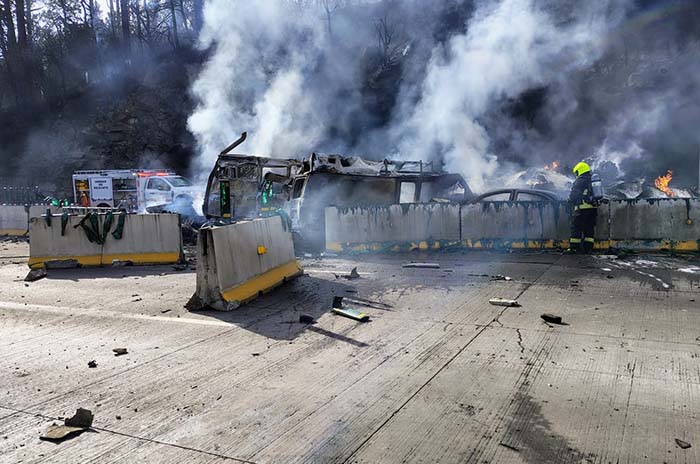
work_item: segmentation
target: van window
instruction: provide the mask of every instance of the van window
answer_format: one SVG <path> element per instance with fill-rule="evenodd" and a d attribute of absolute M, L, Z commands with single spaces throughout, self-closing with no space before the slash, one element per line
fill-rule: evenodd
<path fill-rule="evenodd" d="M 304 179 L 300 179 L 295 181 L 292 194 L 292 199 L 296 199 L 301 197 L 303 189 L 304 183 Z"/>
<path fill-rule="evenodd" d="M 400 196 L 399 203 L 411 203 L 415 202 L 416 182 L 401 182 L 400 191 Z"/>
<path fill-rule="evenodd" d="M 167 177 L 167 181 L 174 187 L 184 187 L 191 186 L 192 184 L 189 180 L 183 177 L 179 176 L 169 176 L 171 177 Z"/>
<path fill-rule="evenodd" d="M 167 191 L 171 190 L 170 185 L 164 180 L 160 178 L 156 177 L 150 177 L 146 188 L 152 190 Z"/>

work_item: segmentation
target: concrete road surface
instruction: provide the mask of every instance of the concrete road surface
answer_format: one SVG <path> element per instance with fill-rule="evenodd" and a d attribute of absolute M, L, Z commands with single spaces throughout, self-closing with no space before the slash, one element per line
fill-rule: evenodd
<path fill-rule="evenodd" d="M 502 254 L 485 252 L 305 259 L 306 275 L 237 311 L 189 313 L 183 307 L 195 289 L 194 270 L 177 271 L 170 266 L 50 271 L 48 278 L 25 284 L 27 244 L 0 241 L 0 463 L 173 463 L 236 462 L 251 463 L 326 462 L 379 463 L 700 463 L 700 260 L 666 256 L 572 257 L 551 253 Z M 73 414 L 78 406 L 94 411 L 93 429 L 60 444 L 38 440 L 49 425 Z M 364 324 L 330 313 L 334 294 L 370 314 L 372 321 Z M 400 266 L 410 260 L 440 263 L 441 269 L 407 269 Z M 512 309 L 488 304 L 491 297 L 517 299 L 522 306 Z M 540 317 L 543 312 L 562 316 L 565 325 L 546 325 Z M 357 266 L 361 277 L 352 281 L 339 276 Z M 300 313 L 316 318 L 316 325 L 299 324 Z M 115 347 L 128 348 L 128 355 L 113 356 Z M 682 450 L 675 439 L 689 443 L 692 447 Z"/>

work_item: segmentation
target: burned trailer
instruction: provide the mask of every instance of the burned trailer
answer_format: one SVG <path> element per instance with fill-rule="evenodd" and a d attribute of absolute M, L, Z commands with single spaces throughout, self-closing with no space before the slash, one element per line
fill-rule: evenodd
<path fill-rule="evenodd" d="M 357 157 L 312 154 L 310 158 L 304 161 L 304 170 L 294 177 L 292 184 L 291 198 L 282 208 L 289 215 L 298 244 L 309 250 L 323 249 L 325 242 L 325 207 L 377 206 L 399 204 L 439 202 L 463 202 L 474 196 L 462 175 L 442 172 L 434 167 L 433 162 L 384 160 L 372 161 Z"/>
<path fill-rule="evenodd" d="M 221 152 L 209 176 L 203 208 L 204 216 L 210 220 L 231 220 L 256 217 L 269 210 L 280 208 L 288 199 L 291 181 L 296 174 L 301 171 L 302 163 L 295 159 L 278 159 L 239 154 L 233 154 L 229 152 L 245 141 L 246 133 L 244 132 L 239 139 Z"/>
<path fill-rule="evenodd" d="M 433 162 L 384 160 L 372 161 L 357 157 L 314 154 L 302 160 L 292 159 L 279 159 L 229 153 L 247 138 L 244 132 L 239 139 L 221 152 L 209 177 L 203 211 L 208 220 L 224 222 L 273 214 L 280 214 L 289 217 L 297 246 L 312 251 L 323 249 L 325 245 L 325 208 L 330 207 L 375 206 L 412 203 L 451 202 L 463 203 L 474 196 L 462 175 L 445 173 L 435 168 Z"/>

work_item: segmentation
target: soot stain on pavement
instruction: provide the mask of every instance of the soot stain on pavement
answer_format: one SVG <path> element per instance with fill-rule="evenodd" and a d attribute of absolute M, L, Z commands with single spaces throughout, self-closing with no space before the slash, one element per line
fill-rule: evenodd
<path fill-rule="evenodd" d="M 577 449 L 565 438 L 552 430 L 552 425 L 544 416 L 541 405 L 530 396 L 524 393 L 520 392 L 516 394 L 515 401 L 519 406 L 508 424 L 504 438 L 501 443 L 505 447 L 518 452 L 527 463 L 538 464 L 554 464 L 564 462 L 574 462 L 578 463 L 595 462 L 596 455 L 589 453 L 585 453 Z"/>

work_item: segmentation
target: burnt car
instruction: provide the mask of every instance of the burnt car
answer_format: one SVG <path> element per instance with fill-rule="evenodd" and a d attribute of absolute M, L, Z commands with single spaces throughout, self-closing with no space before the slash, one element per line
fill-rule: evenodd
<path fill-rule="evenodd" d="M 507 189 L 500 189 L 490 191 L 469 199 L 466 204 L 477 204 L 487 202 L 509 201 L 530 202 L 551 202 L 563 200 L 557 194 L 551 191 L 536 189 L 528 189 L 511 188 Z"/>

